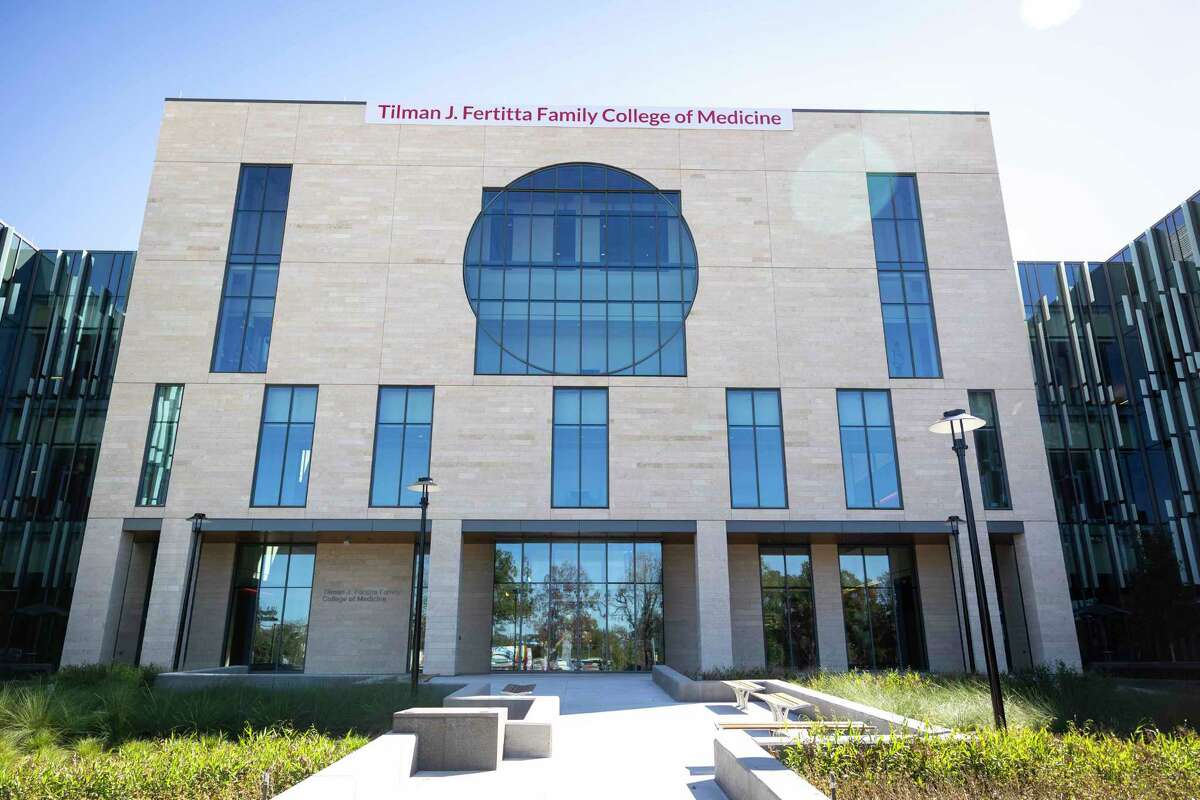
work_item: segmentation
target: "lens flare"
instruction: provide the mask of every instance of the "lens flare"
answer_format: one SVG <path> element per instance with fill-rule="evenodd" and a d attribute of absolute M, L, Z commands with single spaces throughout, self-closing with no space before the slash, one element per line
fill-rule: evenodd
<path fill-rule="evenodd" d="M 1074 16 L 1082 8 L 1082 0 L 1021 0 L 1020 7 L 1020 12 L 1022 19 L 1026 25 L 1037 30 L 1044 30 L 1062 25 Z"/>

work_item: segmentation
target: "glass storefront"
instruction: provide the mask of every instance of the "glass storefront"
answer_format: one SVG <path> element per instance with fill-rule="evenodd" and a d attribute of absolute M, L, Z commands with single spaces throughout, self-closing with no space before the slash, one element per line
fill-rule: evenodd
<path fill-rule="evenodd" d="M 242 544 L 238 549 L 231 600 L 226 665 L 247 665 L 253 670 L 302 671 L 304 666 L 315 561 L 315 545 L 267 544 Z"/>
<path fill-rule="evenodd" d="M 910 546 L 876 547 L 860 547 L 840 546 L 839 552 L 843 606 L 849 667 L 860 669 L 904 668 L 921 670 L 927 667 L 914 553 Z"/>
<path fill-rule="evenodd" d="M 767 667 L 780 667 L 795 670 L 814 668 L 818 665 L 812 580 L 812 567 L 808 546 L 767 547 L 762 545 L 759 550 L 765 648 Z"/>
<path fill-rule="evenodd" d="M 495 546 L 492 627 L 491 668 L 495 671 L 608 671 L 647 670 L 664 660 L 663 629 L 662 553 L 660 542 L 564 539 L 497 542 Z"/>

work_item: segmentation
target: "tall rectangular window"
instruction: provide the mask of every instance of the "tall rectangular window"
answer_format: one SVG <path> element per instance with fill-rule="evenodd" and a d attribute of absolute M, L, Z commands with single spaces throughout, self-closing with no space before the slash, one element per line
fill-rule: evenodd
<path fill-rule="evenodd" d="M 274 544 L 243 544 L 238 546 L 228 620 L 225 665 L 247 665 L 253 670 L 304 671 L 316 549 L 316 545 Z"/>
<path fill-rule="evenodd" d="M 981 484 L 984 507 L 990 510 L 1011 508 L 1011 502 L 994 392 L 990 390 L 972 390 L 968 392 L 970 413 L 985 420 L 985 426 L 974 431 L 974 443 Z"/>
<path fill-rule="evenodd" d="M 655 541 L 627 541 L 596 539 L 556 539 L 552 540 L 496 541 L 494 555 L 491 655 L 492 671 L 598 671 L 649 670 L 665 660 L 663 614 L 662 543 Z"/>
<path fill-rule="evenodd" d="M 889 372 L 891 378 L 920 377 L 941 377 L 940 358 L 923 235 L 920 207 L 915 175 L 870 174 L 867 179 Z"/>
<path fill-rule="evenodd" d="M 908 546 L 878 547 L 840 546 L 839 553 L 843 608 L 849 666 L 853 669 L 926 669 L 926 659 L 917 576 L 913 549 Z"/>
<path fill-rule="evenodd" d="M 166 501 L 184 389 L 182 384 L 160 384 L 156 386 L 152 408 L 150 424 L 146 442 L 136 504 L 140 506 L 164 506 Z"/>
<path fill-rule="evenodd" d="M 731 390 L 727 391 L 727 412 L 731 505 L 735 508 L 787 508 L 786 474 L 779 390 Z"/>
<path fill-rule="evenodd" d="M 404 506 L 413 507 L 419 504 L 420 495 L 406 488 L 420 478 L 429 474 L 433 400 L 433 387 L 381 387 L 379 391 L 376 423 L 370 505 L 386 507 Z"/>
<path fill-rule="evenodd" d="M 306 502 L 311 459 L 317 400 L 317 386 L 268 386 L 265 390 L 257 460 L 253 484 L 252 506 L 285 507 L 303 507 Z"/>
<path fill-rule="evenodd" d="M 240 176 L 211 367 L 211 372 L 265 372 L 267 367 L 284 227 L 290 189 L 292 166 L 261 166 L 242 165 Z"/>
<path fill-rule="evenodd" d="M 767 666 L 804 670 L 818 665 L 811 560 L 808 546 L 760 546 L 760 572 L 766 657 Z"/>
<path fill-rule="evenodd" d="M 840 434 L 847 508 L 901 509 L 902 501 L 892 419 L 890 393 L 885 390 L 838 390 L 837 394 Z"/>
<path fill-rule="evenodd" d="M 608 507 L 608 406 L 606 389 L 577 389 L 555 388 L 554 393 L 552 464 L 552 506 L 557 507 Z"/>

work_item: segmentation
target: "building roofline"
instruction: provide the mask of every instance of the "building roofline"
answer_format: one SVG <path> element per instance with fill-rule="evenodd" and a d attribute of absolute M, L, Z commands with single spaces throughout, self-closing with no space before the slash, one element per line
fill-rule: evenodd
<path fill-rule="evenodd" d="M 843 109 L 821 108 L 790 108 L 793 113 L 851 113 L 895 114 L 952 115 L 974 115 L 989 116 L 991 112 L 979 110 L 929 110 L 907 109 Z M 365 106 L 367 101 L 303 100 L 245 98 L 199 98 L 165 97 L 164 102 L 231 103 L 305 104 L 324 105 L 350 105 Z"/>

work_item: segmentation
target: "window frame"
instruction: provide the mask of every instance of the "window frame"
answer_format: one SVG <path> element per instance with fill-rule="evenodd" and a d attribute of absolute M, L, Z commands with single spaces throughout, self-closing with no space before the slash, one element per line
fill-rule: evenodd
<path fill-rule="evenodd" d="M 972 442 L 976 451 L 976 464 L 981 491 L 981 497 L 985 511 L 996 510 L 1013 510 L 1012 486 L 1008 476 L 1008 466 L 999 418 L 999 407 L 994 389 L 968 389 L 968 409 L 971 409 L 971 396 L 975 394 L 986 395 L 991 406 L 992 420 L 985 420 L 985 426 L 974 431 Z M 1004 488 L 1006 503 L 989 505 L 983 490 L 983 476 L 982 451 L 979 446 L 979 434 L 983 430 L 994 431 L 1000 464 L 1000 475 Z"/>
<path fill-rule="evenodd" d="M 892 666 L 879 666 L 876 653 L 873 618 L 869 613 L 866 620 L 871 653 L 871 665 L 867 667 L 850 665 L 848 669 L 863 669 L 873 671 L 882 669 L 909 670 L 920 672 L 930 672 L 929 644 L 925 629 L 924 602 L 922 598 L 920 574 L 914 544 L 906 543 L 888 544 L 868 544 L 838 543 L 837 549 L 839 584 L 839 600 L 842 611 L 842 627 L 846 648 L 847 664 L 849 664 L 851 640 L 848 629 L 849 619 L 845 612 L 845 594 L 848 590 L 862 593 L 867 596 L 869 585 L 865 562 L 867 549 L 883 549 L 888 560 L 888 590 L 893 620 L 899 620 L 896 610 L 896 596 L 892 565 L 892 551 L 896 549 L 907 549 L 911 558 L 913 588 L 917 606 L 915 618 L 917 627 L 917 633 L 922 651 L 919 667 L 911 663 L 904 665 L 898 663 Z M 858 550 L 857 557 L 862 561 L 864 581 L 862 586 L 845 587 L 841 560 L 846 550 Z M 900 628 L 897 621 L 896 627 L 897 641 L 897 655 L 899 658 L 901 647 Z"/>
<path fill-rule="evenodd" d="M 888 368 L 889 379 L 902 380 L 927 379 L 931 380 L 944 379 L 944 369 L 933 293 L 928 251 L 918 177 L 916 172 L 866 172 L 868 194 L 868 215 L 871 222 L 873 255 L 876 265 L 876 286 L 880 301 L 881 323 L 883 327 L 885 356 Z M 905 289 L 905 301 L 899 304 L 885 302 L 879 286 L 879 273 L 892 271 L 879 269 L 880 258 L 875 249 L 874 224 L 877 220 L 872 210 L 870 194 L 870 181 L 871 177 L 902 178 L 911 178 L 917 216 L 916 220 L 920 233 L 924 268 L 922 272 L 929 298 L 928 303 L 914 305 L 928 305 L 930 317 L 930 323 L 937 362 L 937 371 L 935 375 L 917 375 L 916 370 L 911 323 L 909 323 L 907 293 Z M 905 326 L 909 356 L 913 361 L 913 375 L 894 375 L 887 353 L 887 336 L 886 321 L 883 317 L 884 307 L 899 305 L 905 308 Z M 912 274 L 916 270 L 895 270 L 899 275 Z M 887 218 L 894 226 L 899 218 L 892 216 Z M 899 232 L 897 228 L 897 242 L 899 247 Z M 896 195 L 893 191 L 888 202 Z"/>
<path fill-rule="evenodd" d="M 792 664 L 781 665 L 783 669 L 800 671 L 819 670 L 821 666 L 818 614 L 815 597 L 815 571 L 811 542 L 791 544 L 758 544 L 758 573 L 759 581 L 761 628 L 763 636 L 764 661 L 768 669 L 772 668 L 767 657 L 768 638 L 765 608 L 768 591 L 780 594 L 783 599 L 783 618 L 785 637 L 789 645 L 787 660 L 791 662 L 794 652 L 791 636 L 790 614 L 788 600 L 789 592 L 799 592 L 806 588 L 812 609 L 811 628 L 813 647 L 813 660 L 809 666 L 802 668 Z M 782 577 L 784 582 L 782 587 L 765 587 L 762 583 L 762 559 L 764 547 L 769 550 L 778 550 L 781 558 L 785 559 L 785 569 Z M 790 586 L 786 565 L 789 550 L 802 552 L 808 560 L 809 570 L 809 583 L 808 587 Z"/>
<path fill-rule="evenodd" d="M 221 666 L 231 666 L 235 607 L 234 599 L 239 586 L 236 582 L 237 569 L 243 549 L 256 548 L 260 550 L 258 561 L 260 565 L 266 548 L 272 546 L 287 548 L 288 570 L 283 587 L 270 587 L 284 589 L 284 609 L 286 609 L 287 590 L 309 588 L 308 618 L 305 624 L 304 663 L 299 669 L 279 668 L 274 640 L 272 646 L 274 661 L 272 668 L 255 667 L 252 661 L 253 641 L 258 629 L 259 603 L 261 596 L 261 578 L 256 581 L 256 596 L 254 602 L 254 613 L 248 638 L 245 666 L 248 672 L 263 673 L 285 673 L 302 674 L 306 671 L 308 651 L 307 646 L 311 631 L 311 620 L 314 590 L 317 584 L 318 555 L 316 542 L 297 541 L 291 538 L 276 542 L 264 540 L 235 543 L 233 568 L 227 597 L 222 649 Z M 293 550 L 299 546 L 311 546 L 313 550 L 313 572 L 310 585 L 306 587 L 289 585 Z"/>
<path fill-rule="evenodd" d="M 597 538 L 575 535 L 559 537 L 532 534 L 528 535 L 504 535 L 490 543 L 493 569 L 489 624 L 489 654 L 496 648 L 496 608 L 497 590 L 503 587 L 511 588 L 518 597 L 518 606 L 532 606 L 532 587 L 575 586 L 575 606 L 578 610 L 584 586 L 603 586 L 605 631 L 602 660 L 611 653 L 608 646 L 611 642 L 609 623 L 608 602 L 611 587 L 634 587 L 635 602 L 641 603 L 642 587 L 657 587 L 659 591 L 658 606 L 660 613 L 656 642 L 662 643 L 659 664 L 667 664 L 666 624 L 668 603 L 665 591 L 665 568 L 663 562 L 663 548 L 666 543 L 662 538 L 614 534 Z M 526 564 L 525 549 L 527 545 L 547 545 L 548 568 L 553 568 L 553 547 L 555 543 L 575 544 L 576 550 L 576 564 L 583 562 L 579 545 L 586 543 L 604 544 L 604 579 L 599 581 L 550 581 L 531 575 L 527 580 L 524 568 Z M 517 656 L 527 648 L 526 634 L 532 615 L 522 614 L 514 619 L 514 659 L 512 669 L 494 669 L 489 662 L 489 672 L 493 674 L 525 673 L 572 674 L 589 670 L 528 670 L 516 668 Z M 610 561 L 609 546 L 628 544 L 633 548 L 633 580 L 614 580 L 608 569 Z M 518 545 L 519 560 L 516 566 L 516 581 L 495 581 L 495 555 L 500 545 Z M 638 546 L 656 545 L 659 557 L 657 581 L 637 580 Z M 645 669 L 599 670 L 609 674 L 646 673 L 654 667 L 652 663 Z M 550 655 L 548 651 L 543 657 L 548 664 Z"/>
<path fill-rule="evenodd" d="M 306 508 L 313 467 L 315 463 L 316 425 L 317 412 L 319 408 L 319 384 L 263 384 L 263 396 L 256 450 L 255 461 L 250 490 L 250 508 Z M 315 390 L 313 422 L 313 441 L 310 453 L 308 476 L 305 482 L 305 493 L 304 502 L 298 505 L 277 503 L 271 504 L 255 503 L 255 489 L 261 463 L 261 454 L 268 394 L 271 388 L 290 388 L 293 392 L 289 402 L 289 418 L 287 424 L 287 433 L 284 443 L 284 463 L 286 467 L 287 442 L 290 437 L 292 426 L 306 423 L 294 423 L 291 418 L 291 410 L 294 402 L 294 389 L 310 388 Z M 280 481 L 280 497 L 282 498 L 283 469 L 281 470 Z"/>
<path fill-rule="evenodd" d="M 173 459 L 183 418 L 183 401 L 186 390 L 186 383 L 156 383 L 152 397 L 152 405 L 148 424 L 135 501 L 135 507 L 152 508 L 161 508 L 166 506 L 169 493 L 170 478 L 173 471 Z M 162 497 L 161 502 L 155 503 L 144 502 L 147 466 L 156 422 L 156 413 L 159 406 L 159 390 L 179 386 L 180 392 L 178 416 L 174 423 L 175 431 L 169 456 L 172 463 L 172 467 L 166 471 L 161 490 Z"/>
<path fill-rule="evenodd" d="M 868 388 L 840 388 L 835 390 L 835 412 L 838 416 L 838 440 L 842 466 L 845 509 L 849 511 L 895 511 L 904 510 L 904 494 L 902 482 L 902 471 L 900 467 L 894 408 L 890 389 Z M 849 502 L 849 486 L 847 482 L 846 461 L 845 452 L 842 443 L 841 431 L 843 427 L 861 428 L 865 431 L 872 426 L 866 425 L 865 414 L 865 401 L 860 396 L 860 402 L 864 407 L 864 426 L 844 426 L 841 421 L 838 397 L 842 392 L 853 392 L 861 395 L 867 392 L 880 392 L 885 394 L 888 402 L 889 422 L 892 444 L 892 451 L 895 464 L 898 504 L 894 507 L 884 507 L 876 505 L 866 506 L 851 506 Z M 873 476 L 871 477 L 872 496 L 875 496 Z"/>
<path fill-rule="evenodd" d="M 378 459 L 378 440 L 380 428 L 379 413 L 384 389 L 404 389 L 408 391 L 415 389 L 426 389 L 430 390 L 429 459 L 432 463 L 434 420 L 436 405 L 436 386 L 429 385 L 385 384 L 377 386 L 377 395 L 372 446 L 372 460 L 368 488 L 368 508 L 418 508 L 420 503 L 409 505 L 402 503 L 405 487 L 401 484 L 397 504 L 378 504 L 374 502 L 374 492 L 376 468 Z M 405 441 L 408 433 L 407 410 L 408 398 L 406 394 L 405 405 Z M 400 466 L 401 483 L 403 481 L 403 453 L 402 451 Z M 425 423 L 411 423 L 417 425 Z"/>
<path fill-rule="evenodd" d="M 777 388 L 742 388 L 726 387 L 725 394 L 727 456 L 730 508 L 739 510 L 754 509 L 781 510 L 790 508 L 790 498 L 786 454 L 786 438 L 783 415 L 781 389 Z M 757 435 L 754 438 L 755 474 L 755 487 L 757 501 L 755 505 L 737 505 L 734 501 L 733 478 L 733 453 L 730 433 L 733 426 L 729 419 L 729 398 L 731 392 L 744 392 L 750 394 L 752 417 L 756 416 L 754 410 L 754 393 L 759 392 L 769 392 L 774 393 L 779 413 L 779 425 L 783 494 L 783 505 L 762 505 L 761 498 L 762 494 L 758 458 Z M 749 428 L 756 434 L 759 426 L 755 420 L 750 426 L 742 425 L 735 426 L 741 428 Z M 764 429 L 777 426 L 763 425 Z"/>
<path fill-rule="evenodd" d="M 282 213 L 279 255 L 277 259 L 275 294 L 272 298 L 272 335 L 275 312 L 278 300 L 278 282 L 282 270 L 283 252 L 286 236 L 286 227 L 290 204 L 292 184 L 294 177 L 294 163 L 277 163 L 254 162 L 239 164 L 239 172 L 232 203 L 230 228 L 224 262 L 224 273 L 218 303 L 209 368 L 209 374 L 264 374 L 268 371 L 270 347 L 268 343 L 267 363 L 262 370 L 247 370 L 242 368 L 244 353 L 239 353 L 238 370 L 217 370 L 218 347 L 225 313 L 226 295 L 231 274 L 231 260 L 234 255 L 234 243 L 237 230 L 238 204 L 247 169 L 264 168 L 268 170 L 275 168 L 287 168 L 289 172 L 287 201 Z M 252 286 L 247 298 L 246 319 L 243 326 L 239 351 L 244 350 L 249 320 L 250 302 L 255 298 L 253 294 L 253 275 L 257 270 L 259 253 L 253 254 Z M 256 246 L 261 235 L 262 221 L 261 216 L 256 234 Z M 267 212 L 265 208 L 258 210 L 260 214 Z M 264 184 L 264 201 L 266 189 Z"/>
<path fill-rule="evenodd" d="M 683 213 L 681 190 L 660 188 L 631 170 L 595 161 L 561 161 L 538 167 L 519 176 L 503 186 L 485 186 L 482 190 L 480 209 L 463 244 L 463 288 L 475 319 L 473 339 L 472 371 L 473 375 L 547 375 L 569 377 L 651 377 L 688 378 L 686 323 L 698 294 L 700 258 L 694 235 Z M 581 289 L 579 300 L 535 299 L 531 292 L 524 298 L 481 299 L 478 290 L 473 294 L 468 280 L 473 234 L 480 221 L 489 216 L 489 206 L 510 191 L 558 195 L 563 191 L 640 194 L 662 196 L 677 212 L 668 218 L 677 219 L 695 258 L 695 264 L 680 264 L 681 284 L 679 330 L 672 336 L 659 342 L 652 354 L 636 359 L 638 306 L 654 305 L 661 337 L 662 306 L 676 301 L 663 299 L 656 288 L 656 300 L 635 300 L 632 292 L 628 300 L 595 300 L 584 299 Z M 497 369 L 480 370 L 480 336 L 490 336 L 483 324 L 482 306 L 485 302 L 499 307 L 498 326 L 503 332 L 509 304 L 526 303 L 525 358 L 512 354 L 496 341 Z M 564 167 L 592 168 L 624 174 L 630 179 L 631 187 L 564 189 L 553 187 L 517 186 L 521 182 L 548 171 L 557 179 L 557 170 Z M 591 303 L 605 305 L 605 371 L 583 372 L 585 306 Z M 579 368 L 574 371 L 557 370 L 558 330 L 558 306 L 576 302 L 579 307 Z M 629 345 L 633 358 L 628 367 L 620 370 L 608 370 L 610 311 L 613 304 L 629 305 Z M 546 303 L 554 307 L 554 316 L 551 320 L 551 358 L 554 368 L 543 370 L 531 364 L 532 321 L 534 317 L 532 305 Z M 534 264 L 531 257 L 529 270 L 548 269 L 557 277 L 559 271 L 572 267 L 579 268 L 581 283 L 586 269 L 598 270 L 608 279 L 609 264 L 584 265 L 582 255 L 578 265 L 559 264 L 557 254 L 550 264 Z M 664 373 L 661 368 L 662 354 L 675 338 L 679 339 L 681 371 Z M 634 264 L 634 239 L 631 225 L 629 266 L 614 266 L 619 270 L 628 270 L 632 274 L 648 269 Z M 638 365 L 653 359 L 659 361 L 661 367 L 651 372 L 637 372 Z M 523 371 L 505 371 L 506 356 L 519 361 L 527 368 Z M 578 213 L 575 218 L 597 217 L 607 223 L 609 211 L 598 214 Z M 694 289 L 688 299 L 686 272 L 694 272 Z M 489 268 L 504 269 L 510 265 L 479 264 L 473 266 L 480 271 Z M 557 221 L 561 215 L 556 211 L 545 216 Z M 655 274 L 660 275 L 664 265 L 656 264 Z M 631 222 L 640 216 L 631 212 L 628 216 Z M 648 218 L 660 219 L 658 211 Z M 557 223 L 552 229 L 557 237 Z"/>
<path fill-rule="evenodd" d="M 611 504 L 611 451 L 610 447 L 611 417 L 611 408 L 608 387 L 578 386 L 553 386 L 551 396 L 551 412 L 550 505 L 552 509 L 609 509 Z M 584 392 L 591 391 L 603 392 L 605 396 L 605 408 L 606 412 L 604 425 L 605 437 L 605 501 L 603 505 L 582 505 L 582 500 L 580 505 L 560 505 L 556 503 L 554 487 L 555 466 L 557 457 L 555 444 L 559 425 L 555 420 L 557 403 L 556 397 L 559 390 Z M 579 484 L 579 492 L 582 499 L 583 474 L 582 467 L 582 443 L 580 443 Z M 581 423 L 563 423 L 563 427 L 571 427 L 581 432 L 585 424 Z M 599 427 L 592 423 L 587 427 Z M 582 396 L 580 400 L 582 407 Z"/>

